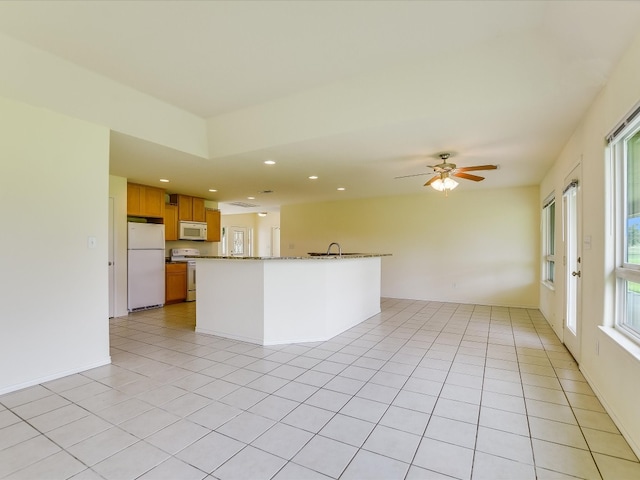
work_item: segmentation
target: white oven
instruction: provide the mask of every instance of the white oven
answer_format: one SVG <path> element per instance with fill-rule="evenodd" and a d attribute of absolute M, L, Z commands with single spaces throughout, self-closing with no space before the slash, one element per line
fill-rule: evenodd
<path fill-rule="evenodd" d="M 188 256 L 199 256 L 201 252 L 197 249 L 187 248 L 171 249 L 171 261 L 178 262 L 187 262 L 187 296 L 186 301 L 196 301 L 196 261 Z"/>

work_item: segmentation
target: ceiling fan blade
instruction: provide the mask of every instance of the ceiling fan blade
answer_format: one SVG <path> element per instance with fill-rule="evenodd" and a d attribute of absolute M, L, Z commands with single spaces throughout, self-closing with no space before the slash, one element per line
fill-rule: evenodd
<path fill-rule="evenodd" d="M 424 186 L 428 186 L 437 179 L 441 177 L 438 175 L 437 175 L 433 177 L 424 184 Z"/>
<path fill-rule="evenodd" d="M 495 165 L 478 165 L 480 166 L 461 167 L 457 169 L 457 171 L 462 172 L 468 171 L 489 170 L 497 169 L 498 167 Z"/>
<path fill-rule="evenodd" d="M 427 173 L 422 173 L 409 175 L 401 176 L 394 177 L 394 179 L 397 179 L 406 178 L 419 176 L 428 175 L 431 173 L 425 172 Z"/>
<path fill-rule="evenodd" d="M 484 180 L 484 177 L 469 174 L 462 172 L 457 172 L 452 174 L 454 176 L 478 182 Z"/>

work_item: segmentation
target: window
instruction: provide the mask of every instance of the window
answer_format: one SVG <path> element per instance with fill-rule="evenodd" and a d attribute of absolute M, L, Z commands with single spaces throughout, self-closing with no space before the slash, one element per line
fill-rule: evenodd
<path fill-rule="evenodd" d="M 618 128 L 619 133 L 615 139 L 611 140 L 610 146 L 616 174 L 615 192 L 616 220 L 616 327 L 640 342 L 640 118 L 634 120 L 629 122 L 624 128 Z"/>
<path fill-rule="evenodd" d="M 544 203 L 542 214 L 542 278 L 544 282 L 550 285 L 554 285 L 555 273 L 555 197 L 551 196 Z"/>

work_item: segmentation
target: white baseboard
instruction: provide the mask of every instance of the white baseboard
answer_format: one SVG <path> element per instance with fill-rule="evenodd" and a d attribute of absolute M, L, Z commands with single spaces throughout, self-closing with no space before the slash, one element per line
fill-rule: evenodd
<path fill-rule="evenodd" d="M 60 372 L 37 378 L 21 383 L 0 388 L 0 395 L 1 395 L 44 383 L 64 377 L 109 364 L 111 363 L 111 357 L 109 355 L 104 359 L 78 368 Z"/>

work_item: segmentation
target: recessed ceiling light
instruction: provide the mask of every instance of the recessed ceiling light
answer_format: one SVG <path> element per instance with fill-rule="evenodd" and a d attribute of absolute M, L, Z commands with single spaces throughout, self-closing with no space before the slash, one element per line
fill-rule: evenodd
<path fill-rule="evenodd" d="M 247 199 L 252 200 L 253 200 L 256 198 L 252 196 L 248 196 Z"/>
<path fill-rule="evenodd" d="M 314 180 L 318 179 L 318 176 L 314 175 L 307 177 L 312 180 Z"/>
<path fill-rule="evenodd" d="M 263 162 L 267 165 L 274 165 L 276 162 L 272 160 L 267 160 Z"/>
<path fill-rule="evenodd" d="M 337 189 L 338 191 L 342 191 L 346 190 L 345 187 L 338 187 Z"/>
<path fill-rule="evenodd" d="M 164 179 L 162 178 L 158 181 L 165 183 L 169 183 L 169 180 L 168 179 Z"/>
<path fill-rule="evenodd" d="M 207 191 L 212 192 L 217 192 L 217 190 L 215 189 L 210 189 Z"/>
<path fill-rule="evenodd" d="M 263 217 L 267 216 L 267 212 L 260 212 L 259 211 L 258 216 Z"/>

